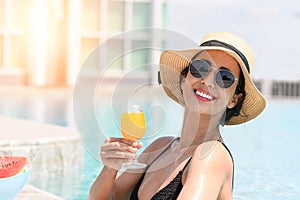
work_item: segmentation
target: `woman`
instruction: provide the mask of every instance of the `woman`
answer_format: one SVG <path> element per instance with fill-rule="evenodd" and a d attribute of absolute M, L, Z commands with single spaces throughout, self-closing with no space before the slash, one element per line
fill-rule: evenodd
<path fill-rule="evenodd" d="M 118 175 L 118 171 L 123 164 L 134 158 L 136 152 L 143 144 L 120 138 L 108 138 L 102 146 L 100 155 L 104 166 L 90 190 L 89 199 L 174 199 L 232 199 L 233 180 L 234 176 L 232 156 L 224 143 L 219 130 L 220 125 L 231 125 L 244 123 L 258 116 L 263 110 L 265 106 L 265 100 L 252 81 L 249 74 L 253 65 L 253 55 L 251 49 L 241 38 L 226 32 L 216 32 L 206 35 L 197 48 L 185 50 L 167 50 L 162 53 L 160 61 L 160 73 L 162 85 L 167 95 L 184 107 L 184 118 L 180 138 L 166 137 L 159 138 L 149 145 L 139 157 L 139 161 L 148 164 L 145 170 L 134 173 L 126 171 Z"/>

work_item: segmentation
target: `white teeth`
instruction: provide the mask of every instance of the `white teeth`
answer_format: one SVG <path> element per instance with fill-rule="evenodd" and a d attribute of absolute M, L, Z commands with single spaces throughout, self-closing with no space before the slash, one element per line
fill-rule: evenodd
<path fill-rule="evenodd" d="M 202 97 L 206 98 L 210 100 L 214 99 L 213 98 L 212 96 L 204 93 L 197 90 L 196 89 L 196 94 Z"/>

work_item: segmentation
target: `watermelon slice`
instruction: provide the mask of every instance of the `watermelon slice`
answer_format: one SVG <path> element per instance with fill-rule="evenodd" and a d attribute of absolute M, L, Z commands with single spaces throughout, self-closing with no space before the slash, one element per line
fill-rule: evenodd
<path fill-rule="evenodd" d="M 26 157 L 18 156 L 0 156 L 0 178 L 5 178 L 13 176 L 23 172 L 26 171 L 27 167 L 27 159 Z"/>

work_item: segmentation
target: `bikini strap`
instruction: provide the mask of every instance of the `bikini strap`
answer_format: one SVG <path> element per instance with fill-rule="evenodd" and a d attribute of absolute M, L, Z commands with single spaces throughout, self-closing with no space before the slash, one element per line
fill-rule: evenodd
<path fill-rule="evenodd" d="M 191 156 L 181 171 L 183 172 L 191 160 L 192 158 L 192 156 Z"/>
<path fill-rule="evenodd" d="M 232 185 L 232 189 L 233 191 L 234 183 L 234 170 L 235 172 L 234 167 L 234 161 L 233 156 L 230 151 L 228 147 L 226 146 L 224 142 L 221 142 L 225 148 L 228 152 L 232 160 L 233 166 L 233 170 Z"/>
<path fill-rule="evenodd" d="M 168 150 L 166 149 L 170 149 L 169 148 L 173 143 L 179 139 L 179 137 L 176 138 L 170 142 L 167 146 L 154 160 L 148 165 L 147 166 L 145 170 L 146 172 L 150 166 L 164 153 Z"/>

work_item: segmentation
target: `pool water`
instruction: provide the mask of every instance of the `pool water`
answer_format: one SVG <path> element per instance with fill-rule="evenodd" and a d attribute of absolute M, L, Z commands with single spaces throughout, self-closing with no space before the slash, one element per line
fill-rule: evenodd
<path fill-rule="evenodd" d="M 300 121 L 298 114 L 300 110 L 300 101 L 269 101 L 266 111 L 258 118 L 244 125 L 237 126 L 224 129 L 224 135 L 228 145 L 232 152 L 235 160 L 235 178 L 234 199 L 298 199 L 300 192 L 299 186 L 300 184 L 300 166 L 299 162 L 300 148 L 298 144 L 300 137 L 299 132 L 297 128 Z"/>
<path fill-rule="evenodd" d="M 300 191 L 299 187 L 300 183 L 300 148 L 298 144 L 300 140 L 300 135 L 298 129 L 298 125 L 300 121 L 298 114 L 300 110 L 300 100 L 269 100 L 265 112 L 256 119 L 245 124 L 234 126 L 225 126 L 222 130 L 224 139 L 234 157 L 235 173 L 233 197 L 237 200 L 252 199 L 262 199 L 266 200 L 281 199 L 297 199 L 300 195 Z M 60 182 L 57 180 L 61 176 L 53 176 L 49 178 L 49 183 L 41 188 L 53 193 L 67 200 L 82 200 L 87 198 L 88 190 L 102 167 L 96 152 L 88 148 L 88 144 L 84 142 L 85 153 L 84 164 L 81 172 L 70 174 L 68 181 Z M 36 114 L 31 110 L 35 105 L 34 101 L 20 98 L 9 103 L 1 99 L 0 102 L 0 114 L 7 116 L 22 118 L 73 127 L 75 123 L 71 121 L 70 107 L 70 99 L 65 100 L 53 101 L 47 100 L 41 114 Z M 178 135 L 178 126 L 169 127 L 178 122 L 170 120 L 163 125 L 169 134 L 175 130 L 174 135 Z M 174 115 L 181 116 L 183 112 L 179 109 L 173 109 Z M 152 136 L 152 139 L 161 135 Z M 146 144 L 150 140 L 145 140 Z"/>

